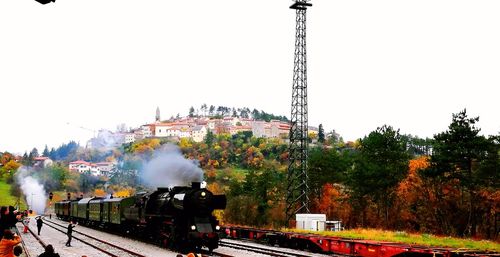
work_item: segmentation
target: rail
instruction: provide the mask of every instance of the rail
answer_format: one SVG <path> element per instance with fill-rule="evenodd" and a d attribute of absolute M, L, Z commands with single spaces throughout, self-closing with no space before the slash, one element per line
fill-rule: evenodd
<path fill-rule="evenodd" d="M 114 248 L 118 249 L 131 255 L 139 257 L 147 257 L 144 255 L 140 254 L 119 246 L 115 244 L 102 240 L 84 233 L 75 230 L 72 232 L 82 235 L 91 239 L 110 246 Z M 115 257 L 121 257 L 121 255 L 116 255 L 105 249 L 101 248 L 86 241 L 80 238 L 73 236 L 74 239 L 79 241 L 100 251 L 110 256 Z M 58 226 L 64 228 L 66 228 L 64 226 L 48 220 L 44 218 L 45 222 L 44 223 L 50 227 L 62 233 L 66 234 L 66 232 L 54 226 Z"/>

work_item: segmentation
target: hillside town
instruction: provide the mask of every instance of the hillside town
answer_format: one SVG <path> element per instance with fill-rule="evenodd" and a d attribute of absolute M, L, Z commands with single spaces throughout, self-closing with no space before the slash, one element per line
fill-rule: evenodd
<path fill-rule="evenodd" d="M 273 120 L 267 121 L 250 118 L 243 118 L 235 116 L 217 117 L 202 116 L 194 117 L 186 117 L 172 118 L 166 121 L 161 121 L 159 107 L 156 111 L 155 122 L 143 125 L 127 132 L 111 132 L 107 130 L 100 130 L 97 136 L 89 141 L 87 147 L 99 148 L 108 146 L 113 147 L 134 142 L 146 138 L 168 138 L 174 140 L 178 140 L 182 138 L 187 138 L 197 142 L 203 141 L 209 130 L 215 134 L 228 134 L 233 135 L 242 132 L 252 132 L 253 137 L 262 138 L 278 138 L 287 140 L 291 126 L 289 122 L 278 120 Z M 308 135 L 314 135 L 318 133 L 318 128 L 309 126 Z"/>
<path fill-rule="evenodd" d="M 160 110 L 157 108 L 154 122 L 142 125 L 137 128 L 133 128 L 127 131 L 120 131 L 114 132 L 107 130 L 100 130 L 95 137 L 88 141 L 86 147 L 90 148 L 107 149 L 118 147 L 124 144 L 129 144 L 141 139 L 152 138 L 166 138 L 173 141 L 178 141 L 183 138 L 191 140 L 195 142 L 202 142 L 205 138 L 209 131 L 216 135 L 223 134 L 227 134 L 234 135 L 240 132 L 251 132 L 254 137 L 261 138 L 278 138 L 287 142 L 291 126 L 289 122 L 278 120 L 265 121 L 252 118 L 242 118 L 237 116 L 215 117 L 205 116 L 172 118 L 163 122 L 160 117 Z M 116 169 L 116 163 L 112 162 L 104 162 L 94 163 L 82 160 L 78 160 L 69 163 L 69 170 L 81 173 L 86 173 L 95 176 L 110 176 Z M 309 127 L 308 133 L 313 139 L 318 133 L 318 128 L 314 127 Z"/>

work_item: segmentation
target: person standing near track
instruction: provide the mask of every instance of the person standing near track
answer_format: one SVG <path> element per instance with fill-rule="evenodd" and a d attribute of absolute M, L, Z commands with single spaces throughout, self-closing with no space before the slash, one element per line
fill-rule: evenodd
<path fill-rule="evenodd" d="M 68 242 L 67 240 L 66 245 L 67 247 L 71 247 L 72 234 L 73 228 L 77 225 L 75 224 L 74 226 L 71 220 L 67 228 L 67 230 Z"/>
<path fill-rule="evenodd" d="M 36 219 L 37 227 L 38 231 L 38 235 L 40 235 L 40 232 L 43 225 L 43 221 L 41 216 L 38 216 Z"/>

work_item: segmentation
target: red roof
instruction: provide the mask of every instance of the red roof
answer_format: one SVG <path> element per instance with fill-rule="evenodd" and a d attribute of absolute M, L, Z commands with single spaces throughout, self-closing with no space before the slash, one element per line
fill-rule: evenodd
<path fill-rule="evenodd" d="M 71 162 L 68 164 L 83 164 L 90 165 L 90 163 L 82 160 L 78 160 L 78 161 Z"/>

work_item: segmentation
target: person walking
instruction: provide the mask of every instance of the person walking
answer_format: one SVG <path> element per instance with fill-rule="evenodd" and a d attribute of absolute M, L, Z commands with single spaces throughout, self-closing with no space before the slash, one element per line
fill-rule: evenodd
<path fill-rule="evenodd" d="M 0 241 L 0 256 L 3 257 L 15 257 L 14 252 L 14 247 L 21 242 L 21 238 L 19 236 L 15 235 L 8 229 L 7 229 L 3 231 L 3 237 Z"/>
<path fill-rule="evenodd" d="M 71 247 L 72 234 L 73 228 L 77 225 L 75 224 L 74 226 L 71 220 L 67 228 L 67 235 L 68 239 L 66 243 L 66 246 Z"/>
<path fill-rule="evenodd" d="M 59 257 L 61 256 L 57 253 L 55 253 L 55 251 L 52 245 L 50 244 L 45 247 L 45 252 L 44 252 L 37 257 Z"/>
<path fill-rule="evenodd" d="M 36 219 L 37 227 L 38 231 L 38 235 L 40 235 L 40 232 L 43 225 L 43 221 L 41 216 L 38 216 Z"/>

